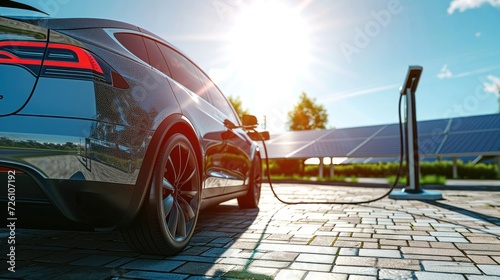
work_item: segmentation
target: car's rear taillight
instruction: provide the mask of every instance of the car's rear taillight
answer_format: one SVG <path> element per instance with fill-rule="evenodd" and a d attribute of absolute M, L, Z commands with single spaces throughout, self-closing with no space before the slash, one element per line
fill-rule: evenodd
<path fill-rule="evenodd" d="M 53 43 L 47 44 L 43 42 L 17 41 L 2 41 L 0 44 L 0 63 L 5 64 L 12 64 L 24 66 L 31 70 L 35 75 L 39 74 L 43 76 L 58 76 L 62 77 L 66 76 L 86 78 L 91 74 L 104 75 L 104 71 L 94 56 L 86 50 L 77 46 L 67 44 Z"/>

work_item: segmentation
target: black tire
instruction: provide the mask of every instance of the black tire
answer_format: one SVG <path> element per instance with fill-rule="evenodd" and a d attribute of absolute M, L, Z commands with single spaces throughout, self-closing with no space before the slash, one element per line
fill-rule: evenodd
<path fill-rule="evenodd" d="M 149 193 L 138 216 L 131 226 L 121 231 L 128 246 L 135 251 L 146 254 L 167 255 L 173 255 L 182 251 L 190 240 L 194 232 L 199 213 L 201 197 L 201 175 L 196 153 L 187 137 L 179 133 L 175 133 L 168 138 L 160 151 L 154 170 Z"/>
<path fill-rule="evenodd" d="M 243 196 L 237 198 L 239 207 L 243 209 L 254 208 L 258 208 L 259 200 L 260 202 L 262 179 L 262 162 L 259 154 L 256 154 L 253 161 L 251 170 L 250 175 L 249 186 L 247 194 Z"/>

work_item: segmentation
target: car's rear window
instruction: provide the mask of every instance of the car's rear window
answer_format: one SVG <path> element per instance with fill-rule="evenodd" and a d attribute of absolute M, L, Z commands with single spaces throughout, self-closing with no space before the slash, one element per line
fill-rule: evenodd
<path fill-rule="evenodd" d="M 115 33 L 114 35 L 117 40 L 128 50 L 133 54 L 145 62 L 149 63 L 148 54 L 147 55 L 145 44 L 142 36 L 136 34 L 126 33 Z"/>

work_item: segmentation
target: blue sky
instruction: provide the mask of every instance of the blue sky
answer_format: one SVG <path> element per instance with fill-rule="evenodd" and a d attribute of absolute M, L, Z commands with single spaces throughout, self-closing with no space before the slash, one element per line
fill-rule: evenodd
<path fill-rule="evenodd" d="M 398 122 L 397 107 L 399 88 L 403 82 L 408 65 L 422 65 L 424 70 L 417 93 L 417 119 L 422 120 L 497 113 L 499 109 L 495 84 L 500 84 L 500 0 L 494 0 L 405 0 L 296 0 L 284 1 L 236 0 L 134 1 L 128 0 L 98 1 L 39 0 L 35 6 L 46 11 L 55 17 L 97 17 L 125 21 L 150 30 L 175 45 L 191 58 L 214 79 L 225 94 L 241 97 L 244 107 L 261 119 L 266 115 L 268 131 L 281 132 L 285 130 L 286 115 L 298 100 L 300 93 L 304 91 L 327 109 L 329 116 L 329 127 L 354 127 Z"/>

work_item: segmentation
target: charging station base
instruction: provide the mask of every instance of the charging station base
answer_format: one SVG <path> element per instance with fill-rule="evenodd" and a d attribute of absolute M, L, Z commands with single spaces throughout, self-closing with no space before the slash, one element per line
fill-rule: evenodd
<path fill-rule="evenodd" d="M 442 193 L 437 191 L 428 191 L 420 189 L 418 192 L 408 192 L 405 189 L 401 190 L 396 190 L 392 191 L 389 195 L 389 198 L 397 200 L 439 200 L 443 199 Z"/>

